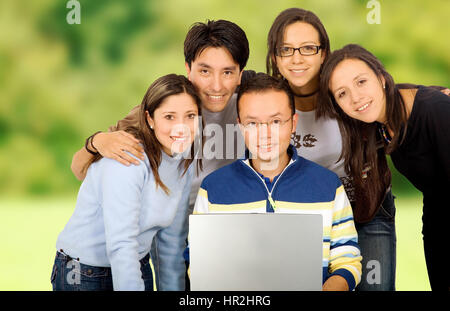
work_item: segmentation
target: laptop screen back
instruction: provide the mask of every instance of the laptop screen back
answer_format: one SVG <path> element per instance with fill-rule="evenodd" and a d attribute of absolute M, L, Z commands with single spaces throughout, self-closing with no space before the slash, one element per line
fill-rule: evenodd
<path fill-rule="evenodd" d="M 212 214 L 190 215 L 189 222 L 190 270 L 191 290 L 208 291 L 293 291 L 322 290 L 322 266 L 323 236 L 322 216 L 309 214 L 272 214 Z"/>

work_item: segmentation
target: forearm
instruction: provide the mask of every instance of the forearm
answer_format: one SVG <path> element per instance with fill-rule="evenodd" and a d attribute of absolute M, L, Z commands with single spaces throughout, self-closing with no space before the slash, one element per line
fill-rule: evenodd
<path fill-rule="evenodd" d="M 116 132 L 107 132 L 109 133 L 98 132 L 89 137 L 84 147 L 75 154 L 72 160 L 71 169 L 77 179 L 82 180 L 85 178 L 89 165 L 96 160 L 102 157 L 113 159 L 128 167 L 131 164 L 139 165 L 139 161 L 126 152 L 129 152 L 136 157 L 142 160 L 144 159 L 143 151 L 144 151 L 138 139 L 137 139 L 132 135 L 123 131 L 118 131 Z M 91 152 L 86 149 L 87 147 Z"/>
<path fill-rule="evenodd" d="M 71 169 L 76 178 L 81 181 L 85 178 L 87 170 L 89 163 L 93 160 L 94 156 L 85 149 L 85 147 L 82 147 L 81 149 L 74 154 L 71 165 Z"/>
<path fill-rule="evenodd" d="M 88 147 L 94 152 L 99 152 L 101 156 L 113 159 L 125 165 L 129 165 L 131 163 L 138 165 L 140 163 L 125 153 L 125 151 L 130 152 L 137 157 L 143 159 L 143 150 L 139 145 L 139 140 L 135 138 L 130 134 L 120 131 L 130 126 L 138 127 L 139 121 L 139 117 L 140 105 L 138 105 L 128 114 L 126 118 L 117 122 L 116 126 L 109 127 L 109 133 L 112 134 L 97 132 L 91 139 Z M 89 166 L 94 159 L 94 155 L 88 152 L 85 146 L 74 154 L 71 165 L 71 169 L 76 178 L 82 181 L 85 177 Z M 94 144 L 94 137 L 95 139 L 95 147 Z"/>

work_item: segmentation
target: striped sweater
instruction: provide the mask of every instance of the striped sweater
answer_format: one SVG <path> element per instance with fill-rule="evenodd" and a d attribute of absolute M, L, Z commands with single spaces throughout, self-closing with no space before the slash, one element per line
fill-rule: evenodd
<path fill-rule="evenodd" d="M 272 183 L 254 170 L 251 166 L 248 158 L 236 161 L 213 172 L 204 179 L 201 185 L 194 209 L 194 214 L 211 213 L 264 213 L 268 212 L 281 213 L 292 213 L 321 214 L 323 219 L 323 284 L 331 275 L 339 275 L 345 278 L 351 291 L 360 282 L 361 274 L 361 259 L 360 250 L 357 241 L 357 233 L 354 225 L 352 209 L 340 180 L 336 174 L 321 166 L 297 155 L 296 149 L 291 145 L 288 151 L 291 156 L 290 162 L 279 176 L 275 178 Z"/>

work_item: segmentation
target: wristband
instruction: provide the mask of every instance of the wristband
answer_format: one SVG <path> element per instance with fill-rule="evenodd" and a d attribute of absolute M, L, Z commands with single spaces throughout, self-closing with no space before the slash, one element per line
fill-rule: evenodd
<path fill-rule="evenodd" d="M 85 144 L 85 149 L 90 153 L 95 156 L 99 154 L 99 152 L 97 151 L 95 152 L 89 149 L 88 146 L 89 144 L 93 149 L 97 149 L 93 146 L 92 141 L 95 135 L 98 135 L 96 134 L 101 133 L 101 131 L 99 131 L 95 133 L 87 138 Z"/>

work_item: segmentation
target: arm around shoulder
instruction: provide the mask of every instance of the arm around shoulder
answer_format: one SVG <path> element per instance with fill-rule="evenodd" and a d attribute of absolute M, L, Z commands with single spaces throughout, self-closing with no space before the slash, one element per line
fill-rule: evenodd
<path fill-rule="evenodd" d="M 90 153 L 83 147 L 74 154 L 73 159 L 72 157 L 71 169 L 76 178 L 81 181 L 85 178 L 90 162 L 93 160 L 94 156 Z"/>
<path fill-rule="evenodd" d="M 113 159 L 125 165 L 130 165 L 130 163 L 137 165 L 140 163 L 125 152 L 126 151 L 131 153 L 142 160 L 143 160 L 143 150 L 139 144 L 139 140 L 134 137 L 130 134 L 121 130 L 130 126 L 137 126 L 138 122 L 138 116 L 140 108 L 140 104 L 131 110 L 131 111 L 124 119 L 117 122 L 116 126 L 109 127 L 109 133 L 97 132 L 89 138 L 89 146 L 96 150 L 92 150 L 99 153 L 104 157 Z M 72 158 L 71 169 L 76 178 L 81 181 L 86 177 L 87 170 L 93 159 L 94 155 L 87 151 L 85 146 L 76 152 Z"/>

